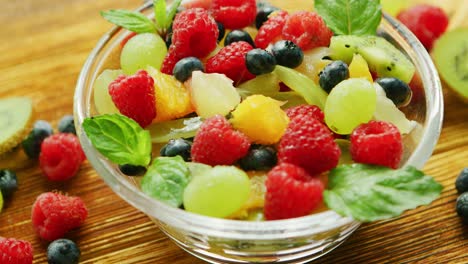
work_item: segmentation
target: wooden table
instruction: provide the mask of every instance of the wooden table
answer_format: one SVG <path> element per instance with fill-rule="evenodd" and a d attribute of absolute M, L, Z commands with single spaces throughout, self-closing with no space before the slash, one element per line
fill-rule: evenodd
<path fill-rule="evenodd" d="M 132 9 L 140 5 L 142 1 L 84 0 L 63 1 L 59 0 L 0 0 L 0 98 L 16 95 L 33 98 L 37 119 L 49 120 L 55 128 L 61 116 L 72 113 L 74 87 L 82 65 L 99 37 L 112 26 L 100 17 L 99 11 L 114 8 Z M 348 241 L 331 253 L 316 262 L 321 263 L 468 263 L 468 226 L 463 226 L 454 209 L 457 195 L 454 185 L 455 178 L 463 167 L 468 166 L 468 105 L 464 104 L 445 88 L 445 120 L 441 137 L 432 157 L 424 169 L 426 173 L 432 175 L 445 186 L 443 193 L 432 205 L 419 208 L 408 212 L 398 219 L 363 225 Z M 16 165 L 26 167 L 17 171 L 19 179 L 19 189 L 0 215 L 0 236 L 27 240 L 33 243 L 36 263 L 45 263 L 47 243 L 39 239 L 33 231 L 30 219 L 31 206 L 38 195 L 43 192 L 55 190 L 82 197 L 89 210 L 89 217 L 82 227 L 69 233 L 67 237 L 77 242 L 82 250 L 81 263 L 203 263 L 177 247 L 144 215 L 116 196 L 97 175 L 88 162 L 84 163 L 80 172 L 76 177 L 66 183 L 52 183 L 45 180 L 35 162 Z"/>

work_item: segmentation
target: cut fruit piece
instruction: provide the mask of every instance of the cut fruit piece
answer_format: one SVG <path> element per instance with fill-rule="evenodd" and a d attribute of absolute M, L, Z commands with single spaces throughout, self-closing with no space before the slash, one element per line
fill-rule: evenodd
<path fill-rule="evenodd" d="M 113 81 L 119 76 L 124 74 L 122 70 L 104 70 L 96 79 L 93 87 L 94 93 L 94 101 L 95 107 L 98 113 L 102 115 L 103 114 L 109 114 L 120 113 L 113 101 L 109 93 L 109 84 Z"/>
<path fill-rule="evenodd" d="M 435 43 L 432 52 L 432 56 L 439 72 L 439 73 L 446 83 L 458 94 L 463 98 L 465 102 L 468 102 L 468 28 L 461 28 L 446 33 L 439 38 Z"/>
<path fill-rule="evenodd" d="M 377 103 L 375 112 L 373 116 L 375 120 L 385 121 L 391 123 L 396 126 L 399 130 L 401 134 L 406 134 L 410 133 L 412 129 L 416 126 L 416 122 L 408 120 L 403 112 L 400 111 L 392 101 L 386 96 L 385 92 L 382 87 L 378 84 L 374 82 L 374 86 L 376 90 L 377 98 Z"/>
<path fill-rule="evenodd" d="M 187 88 L 173 76 L 162 73 L 158 70 L 152 67 L 148 67 L 147 71 L 154 80 L 155 99 L 156 109 L 156 117 L 153 122 L 167 121 L 186 116 L 194 111 Z"/>
<path fill-rule="evenodd" d="M 0 155 L 1 155 L 11 150 L 20 143 L 28 135 L 33 118 L 33 107 L 32 102 L 29 98 L 23 97 L 11 97 L 11 98 L 0 99 Z"/>
<path fill-rule="evenodd" d="M 195 117 L 191 118 L 186 118 L 169 121 L 154 123 L 145 128 L 151 133 L 151 139 L 153 143 L 167 143 L 170 139 L 185 138 L 191 138 L 195 136 L 198 130 L 202 123 L 202 119 L 199 117 Z"/>
<path fill-rule="evenodd" d="M 374 72 L 380 77 L 393 77 L 398 78 L 407 83 L 411 81 L 415 71 L 415 67 L 407 57 L 393 45 L 383 38 L 376 36 L 357 36 L 343 35 L 332 37 L 330 45 L 331 53 L 331 58 L 334 60 L 341 60 L 347 63 L 350 63 L 353 57 L 354 53 L 358 53 L 365 59 L 369 66 L 369 69 Z"/>
<path fill-rule="evenodd" d="M 233 81 L 222 74 L 215 73 L 207 74 L 200 71 L 193 71 L 191 81 L 187 81 L 186 84 L 189 88 L 192 103 L 198 116 L 204 118 L 208 118 L 218 114 L 225 116 L 240 103 L 241 98 L 233 85 Z"/>
<path fill-rule="evenodd" d="M 325 59 L 330 56 L 330 49 L 326 47 L 320 47 L 304 52 L 304 58 L 302 64 L 298 67 L 294 69 L 312 79 L 317 85 L 319 81 L 319 74 L 323 69 L 327 65 L 333 61 Z"/>
<path fill-rule="evenodd" d="M 362 56 L 358 54 L 354 54 L 353 58 L 349 66 L 349 77 L 352 78 L 364 78 L 368 80 L 369 82 L 373 82 L 373 79 L 371 74 L 367 63 Z"/>
<path fill-rule="evenodd" d="M 263 210 L 264 203 L 266 190 L 265 181 L 267 177 L 266 172 L 262 171 L 258 172 L 249 171 L 248 174 L 250 178 L 250 185 L 251 189 L 249 197 L 240 210 L 229 216 L 229 218 L 238 219 L 245 219 L 249 217 L 251 213 L 258 210 L 258 209 Z"/>
<path fill-rule="evenodd" d="M 260 75 L 250 80 L 243 83 L 237 87 L 237 90 L 241 95 L 246 94 L 250 95 L 253 94 L 261 94 L 275 92 L 279 92 L 280 90 L 279 80 L 275 73 L 269 73 L 267 74 Z"/>
<path fill-rule="evenodd" d="M 305 101 L 309 104 L 316 105 L 323 110 L 323 108 L 327 99 L 327 93 L 321 88 L 317 85 L 309 78 L 303 74 L 295 70 L 285 67 L 277 65 L 275 71 L 274 71 L 280 80 L 290 88 L 299 94 L 304 97 Z"/>
<path fill-rule="evenodd" d="M 366 123 L 371 120 L 376 108 L 377 96 L 374 86 L 368 80 L 361 78 L 357 78 L 353 79 L 348 79 L 341 82 L 333 88 L 328 97 L 324 111 L 326 123 L 331 130 L 338 134 L 346 135 L 351 133 L 355 127 L 363 123 Z"/>

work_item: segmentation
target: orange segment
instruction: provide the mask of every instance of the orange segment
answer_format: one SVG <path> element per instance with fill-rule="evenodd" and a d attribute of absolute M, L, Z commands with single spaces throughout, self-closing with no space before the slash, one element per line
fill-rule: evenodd
<path fill-rule="evenodd" d="M 363 57 L 359 54 L 355 53 L 351 62 L 349 66 L 349 70 L 350 78 L 364 78 L 368 80 L 369 82 L 373 83 L 373 79 L 371 74 L 367 63 Z"/>

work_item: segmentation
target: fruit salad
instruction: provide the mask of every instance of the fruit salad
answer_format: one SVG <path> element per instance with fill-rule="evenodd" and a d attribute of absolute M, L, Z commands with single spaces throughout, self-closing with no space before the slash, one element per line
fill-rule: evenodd
<path fill-rule="evenodd" d="M 151 19 L 137 12 L 112 10 L 101 13 L 104 18 L 130 31 L 117 50 L 119 61 L 102 70 L 94 83 L 94 101 L 97 114 L 82 123 L 88 138 L 100 153 L 118 166 L 122 173 L 134 178 L 144 193 L 171 206 L 206 216 L 251 221 L 273 220 L 300 217 L 329 209 L 361 221 L 372 221 L 396 216 L 408 209 L 431 202 L 440 194 L 441 185 L 411 166 L 402 168 L 405 150 L 404 140 L 418 124 L 406 117 L 404 110 L 411 105 L 413 90 L 410 84 L 415 75 L 415 65 L 396 47 L 376 33 L 382 16 L 379 2 L 358 1 L 349 9 L 342 7 L 339 2 L 315 1 L 315 10 L 291 11 L 281 9 L 264 2 L 213 0 L 202 1 L 175 1 L 170 7 L 163 1 L 154 1 L 155 18 Z M 336 19 L 336 11 L 349 19 Z"/>

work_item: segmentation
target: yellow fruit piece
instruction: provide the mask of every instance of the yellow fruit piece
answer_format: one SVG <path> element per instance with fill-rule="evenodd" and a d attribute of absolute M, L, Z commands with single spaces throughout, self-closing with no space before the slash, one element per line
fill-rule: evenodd
<path fill-rule="evenodd" d="M 24 97 L 12 97 L 0 99 L 0 155 L 1 155 L 10 151 L 20 143 L 28 134 L 33 121 L 34 114 L 33 111 L 33 105 L 31 99 Z"/>
<path fill-rule="evenodd" d="M 286 114 L 280 107 L 283 103 L 266 96 L 260 95 L 253 95 L 248 97 L 236 107 L 236 108 L 232 113 L 233 118 L 231 120 L 233 127 L 247 135 L 253 142 L 261 144 L 273 144 L 279 141 L 286 129 L 289 122 L 289 119 Z"/>
<path fill-rule="evenodd" d="M 319 83 L 319 74 L 323 69 L 323 68 L 333 61 L 322 58 L 330 55 L 330 51 L 329 48 L 321 47 L 317 48 L 304 52 L 304 58 L 302 64 L 294 69 L 307 76 L 311 79 L 317 84 Z"/>
<path fill-rule="evenodd" d="M 250 186 L 251 188 L 249 197 L 246 203 L 239 210 L 228 218 L 235 219 L 245 219 L 249 216 L 250 212 L 254 211 L 258 209 L 262 209 L 264 206 L 265 197 L 266 189 L 265 182 L 267 177 L 266 172 L 258 171 L 249 171 L 248 174 L 250 178 Z"/>
<path fill-rule="evenodd" d="M 148 72 L 154 80 L 156 108 L 157 115 L 153 122 L 158 122 L 171 120 L 185 116 L 193 112 L 194 110 L 191 103 L 189 93 L 184 85 L 172 76 L 162 73 L 156 69 L 149 67 Z"/>
<path fill-rule="evenodd" d="M 369 82 L 373 83 L 373 79 L 371 73 L 370 73 L 368 65 L 364 58 L 359 54 L 355 53 L 351 62 L 349 66 L 349 72 L 350 78 L 364 78 L 368 80 Z"/>

